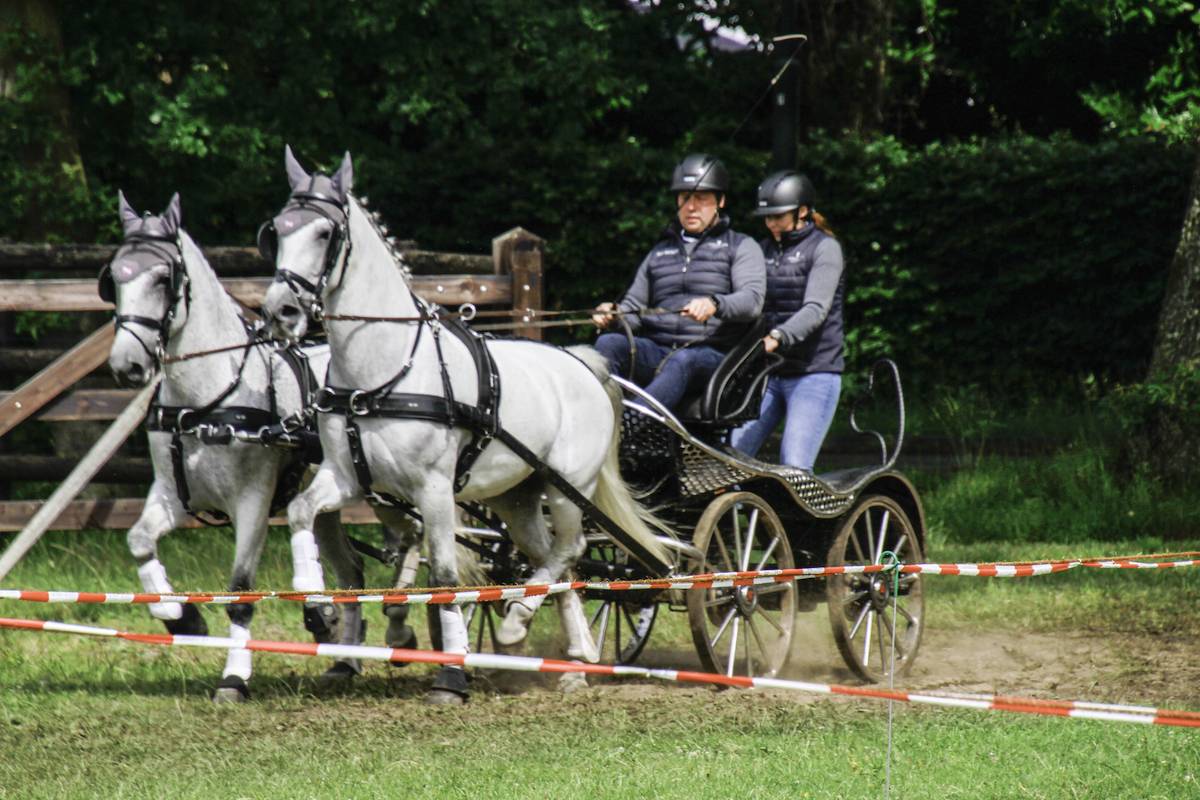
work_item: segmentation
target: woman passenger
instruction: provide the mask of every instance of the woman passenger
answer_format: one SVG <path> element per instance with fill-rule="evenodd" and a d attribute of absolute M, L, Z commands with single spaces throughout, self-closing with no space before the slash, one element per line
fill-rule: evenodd
<path fill-rule="evenodd" d="M 733 431 L 732 446 L 754 457 L 768 437 L 785 418 L 780 463 L 811 471 L 837 408 L 844 365 L 844 330 L 843 315 L 844 281 L 842 249 L 823 217 L 814 210 L 814 186 L 806 176 L 791 170 L 770 174 L 759 186 L 755 216 L 763 217 L 770 235 L 761 241 L 767 268 L 767 293 L 763 312 L 771 328 L 763 341 L 767 352 L 778 352 L 786 361 L 769 379 L 758 418 Z"/>

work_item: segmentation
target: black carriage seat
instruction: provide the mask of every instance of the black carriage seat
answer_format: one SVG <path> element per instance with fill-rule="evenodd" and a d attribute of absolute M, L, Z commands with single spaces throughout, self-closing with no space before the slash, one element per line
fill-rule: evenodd
<path fill-rule="evenodd" d="M 784 360 L 779 354 L 767 354 L 761 343 L 767 327 L 765 320 L 761 318 L 750 326 L 726 354 L 700 394 L 684 398 L 678 417 L 685 426 L 709 431 L 728 430 L 758 417 L 768 377 Z"/>

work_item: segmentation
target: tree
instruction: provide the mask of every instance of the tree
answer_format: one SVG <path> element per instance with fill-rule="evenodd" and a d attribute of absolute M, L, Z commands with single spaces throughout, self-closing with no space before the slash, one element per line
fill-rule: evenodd
<path fill-rule="evenodd" d="M 1200 363 L 1200 147 L 1198 147 L 1197 158 L 1189 200 L 1184 219 L 1180 240 L 1171 264 L 1167 284 L 1150 371 L 1151 376 L 1169 375 L 1184 365 Z M 1200 135 L 1196 143 L 1200 145 Z"/>

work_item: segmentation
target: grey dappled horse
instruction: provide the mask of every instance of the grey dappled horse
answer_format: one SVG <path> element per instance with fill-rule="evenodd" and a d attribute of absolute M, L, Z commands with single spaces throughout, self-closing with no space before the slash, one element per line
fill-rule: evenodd
<path fill-rule="evenodd" d="M 120 194 L 119 203 L 125 240 L 101 276 L 101 294 L 115 303 L 117 330 L 108 362 L 119 383 L 141 387 L 161 367 L 164 377 L 149 418 L 165 407 L 173 409 L 148 436 L 155 476 L 140 517 L 128 533 L 128 545 L 138 565 L 138 574 L 146 592 L 169 594 L 173 589 L 157 553 L 157 540 L 183 522 L 189 509 L 227 515 L 235 534 L 235 556 L 228 588 L 230 592 L 251 591 L 265 540 L 268 518 L 280 479 L 287 472 L 303 471 L 298 451 L 232 439 L 226 443 L 206 443 L 192 434 L 180 437 L 185 492 L 177 486 L 170 428 L 179 424 L 177 408 L 204 409 L 218 399 L 220 409 L 242 408 L 248 416 L 258 409 L 283 418 L 294 414 L 306 404 L 297 375 L 272 346 L 248 345 L 255 337 L 236 302 L 227 294 L 199 248 L 180 226 L 180 196 L 174 194 L 162 216 L 138 215 Z M 348 546 L 336 513 L 318 515 L 313 524 L 326 551 L 337 555 L 339 583 L 362 589 L 361 560 Z M 236 701 L 247 697 L 252 664 L 248 650 L 230 650 L 215 699 Z M 149 609 L 173 634 L 206 634 L 204 619 L 194 605 L 160 602 Z M 227 605 L 230 638 L 249 639 L 254 604 Z M 342 641 L 356 644 L 361 633 L 360 608 L 354 604 L 342 606 Z M 306 625 L 320 640 L 330 637 L 322 607 L 305 608 Z M 305 348 L 315 373 L 323 376 L 329 358 L 328 347 Z M 335 675 L 357 670 L 355 661 L 335 665 Z M 182 360 L 173 359 L 226 347 L 234 349 Z M 194 424 L 203 424 L 203 414 L 192 414 Z"/>
<path fill-rule="evenodd" d="M 292 195 L 272 223 L 277 273 L 262 307 L 278 334 L 294 339 L 304 336 L 313 307 L 323 305 L 331 353 L 327 387 L 366 388 L 443 397 L 448 383 L 456 400 L 470 405 L 478 401 L 478 374 L 467 344 L 435 323 L 411 321 L 427 313 L 408 286 L 409 275 L 374 221 L 351 193 L 352 167 L 348 152 L 334 176 L 307 174 L 287 148 L 284 158 Z M 504 444 L 492 440 L 471 467 L 466 485 L 455 489 L 457 458 L 473 437 L 469 429 L 440 422 L 355 415 L 373 491 L 390 493 L 413 504 L 422 516 L 434 584 L 458 585 L 459 572 L 454 547 L 455 502 L 479 501 L 489 506 L 505 521 L 512 539 L 536 567 L 530 582 L 556 581 L 586 550 L 580 509 Z M 617 452 L 622 409 L 620 389 L 609 379 L 604 361 L 592 348 L 573 348 L 571 352 L 526 340 L 495 340 L 487 345 L 500 379 L 499 423 L 666 564 L 664 548 L 648 526 L 649 516 L 633 499 L 618 473 Z M 311 546 L 314 518 L 365 496 L 347 442 L 348 417 L 326 412 L 318 418 L 324 458 L 312 483 L 288 505 L 297 570 L 296 589 L 319 590 L 318 573 L 302 566 Z M 598 659 L 578 594 L 568 592 L 558 601 L 571 658 Z M 523 639 L 529 619 L 544 597 L 511 603 L 497 636 L 501 644 L 513 644 Z M 467 653 L 467 635 L 458 606 L 438 606 L 437 615 L 446 652 Z M 463 670 L 444 666 L 427 698 L 431 702 L 461 702 L 467 694 Z M 409 318 L 408 322 L 337 321 L 338 316 L 367 315 Z M 541 508 L 548 504 L 554 533 L 550 534 Z"/>

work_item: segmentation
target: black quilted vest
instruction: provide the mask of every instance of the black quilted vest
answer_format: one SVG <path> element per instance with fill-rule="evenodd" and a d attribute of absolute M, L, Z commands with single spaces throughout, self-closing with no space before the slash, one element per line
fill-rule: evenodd
<path fill-rule="evenodd" d="M 802 230 L 785 233 L 780 243 L 769 237 L 761 241 L 767 271 L 767 293 L 764 308 L 764 314 L 771 328 L 779 327 L 803 306 L 808 277 L 814 262 L 815 251 L 820 243 L 829 237 L 810 223 Z M 845 289 L 845 274 L 843 270 L 828 314 L 823 323 L 798 344 L 779 350 L 786 360 L 776 375 L 793 376 L 816 372 L 831 372 L 840 373 L 844 371 L 844 337 L 843 304 Z"/>
<path fill-rule="evenodd" d="M 693 298 L 732 293 L 731 271 L 737 249 L 749 237 L 731 230 L 729 218 L 722 216 L 714 225 L 704 232 L 689 254 L 682 238 L 681 228 L 677 222 L 668 226 L 648 257 L 647 267 L 649 271 L 651 306 L 675 311 L 682 308 Z M 731 345 L 748 326 L 745 322 L 722 322 L 714 318 L 704 324 L 678 314 L 645 315 L 640 334 L 662 345 L 674 347 L 702 340 L 704 344 L 723 349 Z"/>

